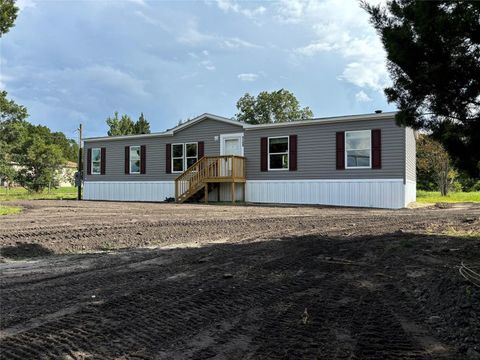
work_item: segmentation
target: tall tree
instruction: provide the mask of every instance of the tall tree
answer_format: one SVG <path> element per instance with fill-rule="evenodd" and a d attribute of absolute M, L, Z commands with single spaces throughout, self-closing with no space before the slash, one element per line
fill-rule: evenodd
<path fill-rule="evenodd" d="M 16 172 L 12 164 L 11 144 L 5 139 L 7 136 L 6 126 L 12 122 L 20 122 L 27 118 L 28 114 L 26 108 L 20 105 L 18 105 L 13 101 L 7 99 L 7 92 L 3 90 L 0 90 L 0 179 L 6 180 L 9 184 L 13 182 Z M 14 0 L 0 0 L 0 38 L 10 30 L 13 26 L 18 13 L 18 9 L 15 5 Z"/>
<path fill-rule="evenodd" d="M 438 139 L 445 147 L 458 167 L 466 171 L 473 177 L 480 177 L 480 98 L 480 1 L 436 1 L 388 0 L 385 6 L 362 3 L 363 8 L 370 14 L 372 23 L 380 35 L 387 54 L 389 72 L 394 84 L 385 90 L 388 101 L 396 104 L 399 109 L 396 119 L 397 123 L 430 130 L 433 138 Z"/>
<path fill-rule="evenodd" d="M 447 195 L 450 188 L 457 175 L 456 171 L 452 168 L 449 155 L 442 145 L 427 135 L 420 135 L 417 142 L 417 182 L 420 189 L 427 190 L 438 190 L 443 195 Z"/>
<path fill-rule="evenodd" d="M 263 124 L 305 120 L 313 117 L 312 111 L 307 107 L 301 109 L 297 99 L 294 94 L 284 89 L 271 92 L 264 91 L 259 93 L 257 98 L 247 93 L 239 99 L 236 105 L 239 111 L 236 115 L 236 119 L 251 124 Z"/>
<path fill-rule="evenodd" d="M 17 104 L 13 101 L 7 99 L 7 92 L 2 90 L 0 92 L 0 124 L 4 122 L 13 121 L 18 121 L 25 120 L 28 116 L 27 109 L 23 106 Z"/>
<path fill-rule="evenodd" d="M 64 159 L 61 147 L 55 144 L 48 143 L 45 138 L 38 133 L 32 133 L 20 147 L 19 152 L 15 154 L 14 158 L 21 167 L 15 177 L 15 181 L 28 190 L 37 192 L 42 190 L 47 187 L 59 185 L 57 175 L 64 163 Z"/>
<path fill-rule="evenodd" d="M 14 26 L 14 22 L 17 16 L 18 9 L 15 5 L 15 0 L 0 0 L 0 38 L 11 29 L 10 28 Z"/>
<path fill-rule="evenodd" d="M 113 118 L 107 118 L 106 122 L 109 127 L 107 134 L 111 136 L 130 135 L 135 133 L 135 124 L 128 115 L 124 114 L 120 119 L 118 116 L 118 112 L 115 112 Z"/>
<path fill-rule="evenodd" d="M 138 120 L 135 124 L 135 134 L 147 134 L 151 133 L 150 129 L 150 125 L 148 121 L 145 118 L 143 112 L 142 112 Z"/>

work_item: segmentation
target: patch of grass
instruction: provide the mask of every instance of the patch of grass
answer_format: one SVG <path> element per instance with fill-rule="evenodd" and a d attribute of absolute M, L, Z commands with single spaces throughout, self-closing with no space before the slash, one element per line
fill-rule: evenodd
<path fill-rule="evenodd" d="M 480 233 L 479 231 L 469 230 L 458 230 L 452 227 L 443 232 L 446 235 L 454 237 L 469 238 L 480 238 Z"/>
<path fill-rule="evenodd" d="M 6 206 L 0 205 L 0 216 L 5 215 L 10 215 L 17 214 L 22 212 L 22 208 L 18 207 L 10 206 Z"/>
<path fill-rule="evenodd" d="M 55 189 L 50 190 L 46 189 L 44 191 L 37 193 L 30 193 L 25 189 L 20 187 L 16 187 L 18 188 L 6 189 L 7 188 L 0 189 L 0 201 L 11 200 L 25 200 L 48 199 L 63 199 L 65 200 L 76 199 L 77 195 L 77 187 L 63 187 Z"/>
<path fill-rule="evenodd" d="M 452 192 L 445 196 L 441 196 L 439 192 L 431 192 L 427 191 L 417 190 L 417 202 L 422 203 L 439 203 L 446 202 L 450 203 L 467 202 L 480 202 L 480 192 Z"/>

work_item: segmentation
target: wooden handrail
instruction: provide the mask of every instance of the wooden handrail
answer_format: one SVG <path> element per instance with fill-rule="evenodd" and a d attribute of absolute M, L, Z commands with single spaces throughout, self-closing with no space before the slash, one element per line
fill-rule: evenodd
<path fill-rule="evenodd" d="M 207 182 L 214 182 L 215 180 L 228 181 L 229 179 L 233 182 L 240 180 L 245 180 L 245 157 L 236 155 L 222 155 L 220 156 L 204 156 L 192 165 L 184 172 L 175 179 L 175 197 L 176 201 L 183 201 L 205 186 Z"/>

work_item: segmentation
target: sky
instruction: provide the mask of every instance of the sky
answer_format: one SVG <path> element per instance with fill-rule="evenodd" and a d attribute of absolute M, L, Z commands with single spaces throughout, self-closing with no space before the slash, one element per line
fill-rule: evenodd
<path fill-rule="evenodd" d="M 135 0 L 62 0 L 16 0 L 20 10 L 14 28 L 0 39 L 0 88 L 7 90 L 10 98 L 27 107 L 30 122 L 49 126 L 53 131 L 63 131 L 69 137 L 76 137 L 74 130 L 83 122 L 85 137 L 106 135 L 105 119 L 116 111 L 130 115 L 135 121 L 142 111 L 155 132 L 176 126 L 179 122 L 207 112 L 231 118 L 237 113 L 236 102 L 245 92 L 255 95 L 264 90 L 271 91 L 283 88 L 294 93 L 302 106 L 309 106 L 316 117 L 369 113 L 377 109 L 392 111 L 395 107 L 387 102 L 382 89 L 389 84 L 384 51 L 379 38 L 357 0 L 292 0 L 265 2 L 227 0 L 185 1 Z"/>

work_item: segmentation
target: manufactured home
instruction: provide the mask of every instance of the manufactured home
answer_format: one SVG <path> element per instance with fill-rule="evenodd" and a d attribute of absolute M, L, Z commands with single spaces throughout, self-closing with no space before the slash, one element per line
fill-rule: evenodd
<path fill-rule="evenodd" d="M 416 200 L 415 155 L 415 134 L 411 128 L 395 125 L 394 112 L 324 118 L 284 123 L 251 125 L 211 114 L 204 114 L 165 132 L 139 135 L 87 138 L 84 143 L 84 200 L 136 201 L 163 201 L 172 197 L 179 203 L 187 201 L 243 201 L 251 203 L 304 204 L 388 208 L 401 208 Z"/>

